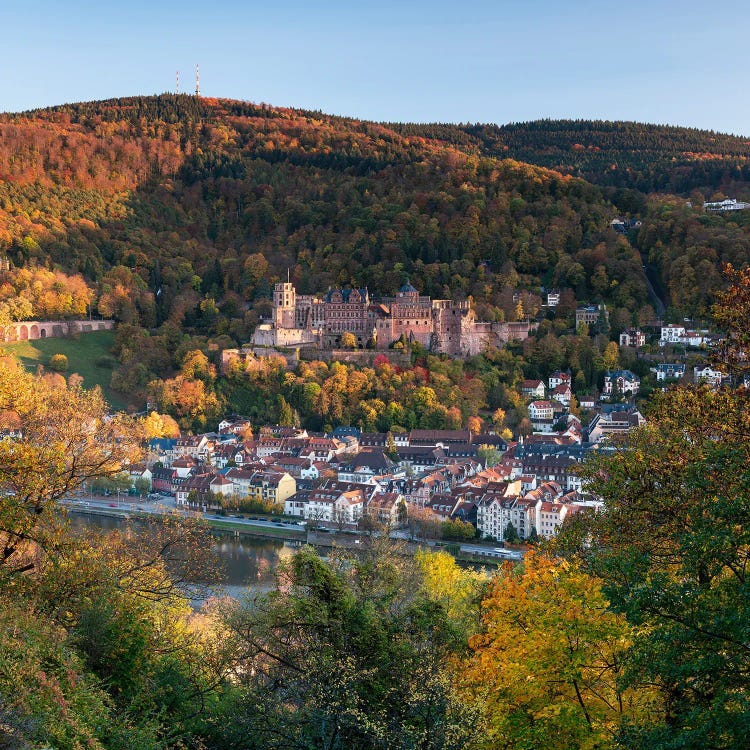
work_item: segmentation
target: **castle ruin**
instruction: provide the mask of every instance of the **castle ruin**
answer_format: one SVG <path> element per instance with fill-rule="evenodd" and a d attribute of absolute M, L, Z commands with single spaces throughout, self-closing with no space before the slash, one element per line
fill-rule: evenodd
<path fill-rule="evenodd" d="M 398 341 L 417 342 L 432 352 L 458 356 L 472 356 L 489 347 L 499 347 L 511 340 L 525 340 L 535 325 L 529 322 L 495 323 L 476 321 L 471 301 L 435 300 L 422 295 L 408 282 L 399 289 L 396 297 L 372 301 L 366 288 L 332 289 L 323 297 L 298 295 L 292 283 L 275 283 L 273 294 L 273 313 L 270 322 L 260 323 L 254 334 L 252 344 L 257 347 L 284 347 L 314 345 L 324 349 L 339 349 L 344 333 L 353 334 L 359 348 L 367 347 L 386 350 Z"/>

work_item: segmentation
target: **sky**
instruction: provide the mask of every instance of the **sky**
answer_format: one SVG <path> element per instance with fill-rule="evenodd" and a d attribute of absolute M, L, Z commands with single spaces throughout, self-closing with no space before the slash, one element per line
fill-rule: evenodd
<path fill-rule="evenodd" d="M 199 63 L 202 94 L 308 109 L 378 121 L 511 123 L 541 118 L 619 119 L 697 127 L 750 136 L 750 99 L 747 90 L 750 73 L 750 4 L 721 7 L 692 0 L 611 2 L 607 0 L 431 0 L 348 0 L 236 0 L 130 1 L 4 0 L 0 1 L 1 61 L 0 111 L 13 112 L 70 102 L 174 91 L 176 70 L 180 72 L 181 91 L 195 90 L 195 63 Z"/>

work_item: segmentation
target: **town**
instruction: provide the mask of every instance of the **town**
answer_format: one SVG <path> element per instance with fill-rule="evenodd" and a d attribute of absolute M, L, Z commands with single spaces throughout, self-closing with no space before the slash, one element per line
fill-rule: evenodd
<path fill-rule="evenodd" d="M 484 541 L 505 544 L 551 540 L 565 520 L 585 509 L 600 509 L 602 499 L 588 493 L 580 475 L 581 466 L 592 452 L 613 452 L 626 443 L 629 432 L 646 422 L 636 402 L 642 380 L 628 369 L 607 370 L 601 394 L 574 393 L 570 372 L 556 371 L 546 380 L 523 380 L 517 388 L 528 415 L 527 428 L 514 435 L 501 425 L 473 417 L 465 429 L 414 429 L 402 432 L 367 432 L 350 425 L 339 425 L 324 433 L 293 426 L 263 425 L 255 429 L 250 420 L 235 414 L 220 421 L 216 432 L 150 440 L 146 463 L 130 467 L 131 480 L 141 479 L 149 489 L 174 499 L 177 508 L 202 513 L 267 512 L 305 522 L 308 528 L 357 529 L 368 523 L 393 530 L 408 527 L 435 538 Z M 355 348 L 371 335 L 377 347 L 405 338 L 459 356 L 474 347 L 475 325 L 469 305 L 424 299 L 407 283 L 388 305 L 370 303 L 366 290 L 333 291 L 324 300 L 297 296 L 291 283 L 278 283 L 274 290 L 274 323 L 260 325 L 250 348 L 222 352 L 224 366 L 242 356 L 246 363 L 267 355 L 267 349 L 295 344 L 337 347 L 354 330 Z M 653 363 L 652 380 L 663 386 L 689 377 L 717 389 L 726 380 L 723 373 L 703 363 L 692 366 L 677 361 Z M 691 330 L 683 325 L 667 324 L 656 327 L 658 350 L 714 346 L 719 338 L 705 330 Z M 583 305 L 576 310 L 576 325 L 592 326 L 608 313 L 605 305 Z M 638 351 L 646 345 L 646 333 L 630 327 L 619 335 L 619 347 Z M 452 335 L 442 330 L 441 313 L 447 310 L 459 320 Z M 530 323 L 514 328 L 519 339 L 527 337 Z"/>

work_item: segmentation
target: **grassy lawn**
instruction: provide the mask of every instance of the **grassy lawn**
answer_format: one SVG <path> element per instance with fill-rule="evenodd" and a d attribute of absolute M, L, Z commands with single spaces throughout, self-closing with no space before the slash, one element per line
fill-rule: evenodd
<path fill-rule="evenodd" d="M 66 355 L 68 359 L 68 369 L 66 375 L 77 373 L 83 378 L 84 386 L 88 388 L 98 385 L 113 408 L 120 409 L 126 406 L 122 396 L 111 390 L 109 386 L 112 370 L 105 367 L 97 367 L 96 362 L 100 356 L 109 355 L 114 339 L 114 331 L 100 331 L 80 334 L 77 338 L 51 338 L 2 344 L 1 348 L 18 357 L 28 369 L 35 370 L 40 364 L 46 367 L 51 356 L 58 353 Z"/>

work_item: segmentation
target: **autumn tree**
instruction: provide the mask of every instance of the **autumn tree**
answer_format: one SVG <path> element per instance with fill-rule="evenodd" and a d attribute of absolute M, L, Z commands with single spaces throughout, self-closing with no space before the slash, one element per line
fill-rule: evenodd
<path fill-rule="evenodd" d="M 615 736 L 623 719 L 637 715 L 648 694 L 622 691 L 618 683 L 622 672 L 622 653 L 627 647 L 632 633 L 623 616 L 611 612 L 597 580 L 577 566 L 530 551 L 516 569 L 508 562 L 494 581 L 482 605 L 481 631 L 470 639 L 471 655 L 458 665 L 460 685 L 481 705 L 486 724 L 486 735 L 479 746 L 489 748 L 508 747 L 539 750 L 613 746 Z"/>
<path fill-rule="evenodd" d="M 344 349 L 348 349 L 352 350 L 357 348 L 357 341 L 354 333 L 346 332 L 341 335 L 341 347 Z"/>
<path fill-rule="evenodd" d="M 603 353 L 602 358 L 603 367 L 607 370 L 613 370 L 617 369 L 619 362 L 619 348 L 617 343 L 612 341 L 608 343 Z"/>
<path fill-rule="evenodd" d="M 467 639 L 479 629 L 481 617 L 481 601 L 491 580 L 485 571 L 478 571 L 461 567 L 452 555 L 444 551 L 434 552 L 421 547 L 415 554 L 415 559 L 424 579 L 423 587 L 427 595 L 437 601 L 445 608 L 446 616 L 457 624 L 461 636 Z"/>
<path fill-rule="evenodd" d="M 57 353 L 51 356 L 49 362 L 49 368 L 57 372 L 63 372 L 67 371 L 68 367 L 68 359 L 66 355 Z"/>
<path fill-rule="evenodd" d="M 142 421 L 142 427 L 146 439 L 159 438 L 175 438 L 180 436 L 180 429 L 178 424 L 172 417 L 167 414 L 160 414 L 155 411 L 151 411 Z"/>
<path fill-rule="evenodd" d="M 711 357 L 714 365 L 727 372 L 740 377 L 746 375 L 750 370 L 750 266 L 743 269 L 736 269 L 729 263 L 723 271 L 730 284 L 727 290 L 718 293 L 718 301 L 713 310 L 714 317 L 719 327 L 726 331 L 726 335 L 720 343 L 717 352 Z"/>
<path fill-rule="evenodd" d="M 0 576 L 32 570 L 36 565 L 36 550 L 55 544 L 59 522 L 56 510 L 58 502 L 92 479 L 115 476 L 139 453 L 137 424 L 122 416 L 110 417 L 100 391 L 85 391 L 78 385 L 70 385 L 63 381 L 31 376 L 15 361 L 6 359 L 0 362 L 0 412 L 14 415 L 20 430 L 20 437 L 0 441 L 0 485 L 4 490 L 0 505 L 0 546 Z"/>
<path fill-rule="evenodd" d="M 503 428 L 505 423 L 506 413 L 503 409 L 499 407 L 493 411 L 492 416 L 492 423 L 494 428 L 500 432 Z"/>
<path fill-rule="evenodd" d="M 171 413 L 176 419 L 179 425 L 186 429 L 200 429 L 205 427 L 209 420 L 214 420 L 218 418 L 221 410 L 221 405 L 217 396 L 206 385 L 203 380 L 196 380 L 188 378 L 181 374 L 164 381 L 155 380 L 148 384 L 148 389 L 150 400 L 158 405 L 161 410 Z"/>

